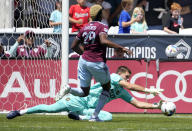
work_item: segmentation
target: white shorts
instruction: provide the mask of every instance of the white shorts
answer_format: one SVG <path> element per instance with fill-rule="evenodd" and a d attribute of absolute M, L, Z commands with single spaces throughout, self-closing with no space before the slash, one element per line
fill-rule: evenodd
<path fill-rule="evenodd" d="M 81 56 L 78 63 L 78 78 L 80 79 L 80 83 L 81 87 L 89 87 L 91 82 L 92 77 L 94 77 L 96 81 L 96 82 L 100 82 L 101 84 L 102 85 L 108 83 L 110 80 L 110 75 L 107 65 L 103 62 L 91 62 L 84 60 Z"/>

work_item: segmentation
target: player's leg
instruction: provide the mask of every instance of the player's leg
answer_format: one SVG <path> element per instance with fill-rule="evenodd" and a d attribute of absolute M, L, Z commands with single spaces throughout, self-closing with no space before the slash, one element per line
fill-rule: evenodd
<path fill-rule="evenodd" d="M 90 86 L 91 81 L 92 77 L 91 73 L 88 71 L 86 66 L 87 62 L 88 61 L 86 61 L 80 57 L 78 64 L 78 79 L 80 79 L 80 82 L 81 88 L 72 88 L 67 85 L 64 86 L 57 94 L 55 98 L 56 101 L 60 100 L 62 97 L 68 93 L 70 93 L 76 96 L 78 96 L 83 97 L 88 95 L 89 94 Z"/>
<path fill-rule="evenodd" d="M 89 120 L 94 112 L 94 109 L 85 109 L 83 112 L 83 114 L 80 114 L 72 112 L 68 114 L 68 116 L 70 119 L 79 120 Z M 112 119 L 112 114 L 108 112 L 101 110 L 98 116 L 101 121 L 111 121 Z"/>
<path fill-rule="evenodd" d="M 16 116 L 20 116 L 26 114 L 41 113 L 55 113 L 63 111 L 68 111 L 68 109 L 62 101 L 62 100 L 59 101 L 53 104 L 49 105 L 47 105 L 43 104 L 39 105 L 29 108 L 18 111 L 16 110 L 17 111 L 12 111 L 7 114 L 7 118 L 10 119 L 12 119 L 16 117 Z"/>
<path fill-rule="evenodd" d="M 144 109 L 160 109 L 162 104 L 162 100 L 161 99 L 158 103 L 154 103 L 142 102 L 135 99 L 134 99 L 129 103 L 131 104 L 137 108 Z"/>
<path fill-rule="evenodd" d="M 78 88 L 72 88 L 70 89 L 70 93 L 76 96 L 78 96 L 83 97 L 88 96 L 90 88 L 91 81 L 92 77 L 92 75 L 88 69 L 87 68 L 87 64 L 88 62 L 81 57 L 80 58 L 78 64 L 78 78 L 80 81 L 80 86 L 82 87 Z"/>
<path fill-rule="evenodd" d="M 103 90 L 100 95 L 99 100 L 94 113 L 90 121 L 97 121 L 98 115 L 100 111 L 104 106 L 106 103 L 109 96 L 110 84 L 110 75 L 107 65 L 103 62 L 92 63 L 90 61 L 90 63 L 86 65 L 88 65 L 88 69 L 92 74 L 97 82 L 100 82 L 102 86 Z"/>

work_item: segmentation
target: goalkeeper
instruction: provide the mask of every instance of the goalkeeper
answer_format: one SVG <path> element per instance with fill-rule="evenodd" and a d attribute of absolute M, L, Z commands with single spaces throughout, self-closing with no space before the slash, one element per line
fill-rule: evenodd
<path fill-rule="evenodd" d="M 61 99 L 55 103 L 51 105 L 38 105 L 34 107 L 18 111 L 12 111 L 7 114 L 7 118 L 10 119 L 26 114 L 39 113 L 53 113 L 65 111 L 69 112 L 68 117 L 72 119 L 79 120 L 89 120 L 92 114 L 93 114 L 99 98 L 100 93 L 102 92 L 102 88 L 100 83 L 97 83 L 91 87 L 90 94 L 86 97 L 80 97 L 69 94 L 65 96 Z M 134 84 L 127 82 L 131 74 L 131 71 L 125 66 L 120 66 L 117 70 L 117 72 L 112 74 L 111 75 L 111 82 L 110 97 L 109 97 L 107 102 L 111 102 L 110 101 L 115 99 L 120 98 L 136 107 L 136 108 L 147 109 L 160 109 L 161 105 L 161 102 L 152 104 L 153 103 L 148 103 L 139 101 L 132 97 L 125 89 L 127 89 L 140 92 L 150 93 L 155 95 L 158 94 L 163 91 L 162 89 L 158 90 L 159 89 L 153 89 L 153 90 Z M 98 116 L 102 121 L 107 121 L 112 120 L 112 114 L 110 113 L 105 111 L 101 111 Z"/>

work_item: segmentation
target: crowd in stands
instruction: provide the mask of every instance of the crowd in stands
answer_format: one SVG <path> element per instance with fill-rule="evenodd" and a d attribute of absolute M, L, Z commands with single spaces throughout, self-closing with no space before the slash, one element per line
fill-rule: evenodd
<path fill-rule="evenodd" d="M 104 10 L 102 13 L 103 18 L 101 22 L 109 26 L 110 28 L 108 34 L 149 34 L 150 31 L 154 30 L 163 32 L 169 34 L 179 34 L 181 29 L 192 28 L 191 20 L 192 18 L 192 0 L 129 0 L 73 0 L 73 4 L 69 8 L 69 20 L 71 29 L 69 33 L 76 33 L 86 24 L 91 21 L 90 16 L 89 10 L 92 5 L 98 4 L 102 6 Z M 52 2 L 43 2 L 43 0 L 39 0 L 38 3 L 39 5 L 37 10 L 44 15 L 48 17 L 48 22 L 46 21 L 41 21 L 41 16 L 36 16 L 34 19 L 34 13 L 30 14 L 31 10 L 37 8 L 33 2 L 27 6 L 31 7 L 26 11 L 31 18 L 31 19 L 38 20 L 33 23 L 22 25 L 22 21 L 23 23 L 27 22 L 21 20 L 25 17 L 23 16 L 24 8 L 21 0 L 15 0 L 14 6 L 15 10 L 14 15 L 14 27 L 30 27 L 33 29 L 37 29 L 37 27 L 43 28 L 45 27 L 47 32 L 48 28 L 53 33 L 61 33 L 62 25 L 62 0 L 54 0 Z M 0 52 L 1 56 L 11 57 L 12 55 L 19 56 L 21 55 L 19 50 L 26 47 L 20 44 L 20 40 L 28 41 L 27 37 L 22 35 L 17 39 L 15 44 L 11 48 L 9 52 L 4 52 L 2 47 L 0 44 Z M 41 56 L 46 57 L 50 57 L 49 50 L 50 47 L 48 43 L 45 48 L 37 47 L 39 55 L 35 52 L 27 54 L 26 56 L 38 57 Z M 118 53 L 123 59 L 124 55 L 116 50 L 115 49 L 114 59 Z M 41 4 L 45 11 L 41 11 Z M 36 25 L 42 23 L 45 25 Z M 48 8 L 49 8 L 49 11 L 44 9 Z M 76 57 L 80 57 L 75 54 L 74 55 Z M 36 54 L 38 56 L 32 56 Z M 50 3 L 53 5 L 49 5 Z M 46 25 L 45 23 L 49 23 Z M 46 43 L 50 42 L 45 42 Z"/>
<path fill-rule="evenodd" d="M 166 33 L 171 34 L 178 34 L 180 29 L 192 28 L 192 25 L 190 21 L 192 18 L 192 1 L 188 0 L 128 0 L 71 0 L 73 1 L 69 8 L 69 20 L 71 29 L 70 33 L 78 32 L 82 27 L 90 21 L 89 9 L 92 5 L 96 4 L 100 4 L 104 9 L 103 14 L 103 18 L 102 22 L 107 25 L 112 29 L 119 30 L 117 31 L 112 30 L 112 34 L 115 32 L 119 34 L 121 33 L 142 34 L 147 34 L 147 31 L 152 30 L 160 30 Z M 54 33 L 61 33 L 61 29 L 62 21 L 61 19 L 62 15 L 61 0 L 52 0 L 56 4 L 49 6 L 44 1 L 40 0 L 38 4 L 45 5 L 49 7 L 49 12 L 44 13 L 45 11 L 41 14 L 49 14 L 48 23 L 46 28 L 52 27 Z M 23 0 L 15 0 L 15 27 L 21 27 L 20 21 L 23 17 L 22 13 L 23 11 L 21 1 Z M 37 22 L 29 27 L 45 27 L 40 25 L 36 26 Z M 55 6 L 55 9 L 51 7 Z M 41 12 L 41 9 L 37 9 Z M 47 23 L 42 21 L 41 23 Z M 54 3 L 49 2 L 50 4 Z M 41 8 L 41 6 L 38 7 Z"/>

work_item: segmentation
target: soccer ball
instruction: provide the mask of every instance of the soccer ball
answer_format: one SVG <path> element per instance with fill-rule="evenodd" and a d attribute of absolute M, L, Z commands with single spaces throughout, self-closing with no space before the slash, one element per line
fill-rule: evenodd
<path fill-rule="evenodd" d="M 167 57 L 176 57 L 178 53 L 178 47 L 174 45 L 171 45 L 167 46 L 165 50 L 165 55 L 166 53 Z"/>
<path fill-rule="evenodd" d="M 176 105 L 172 102 L 163 102 L 161 108 L 162 113 L 167 116 L 171 116 L 175 113 L 176 109 Z"/>

